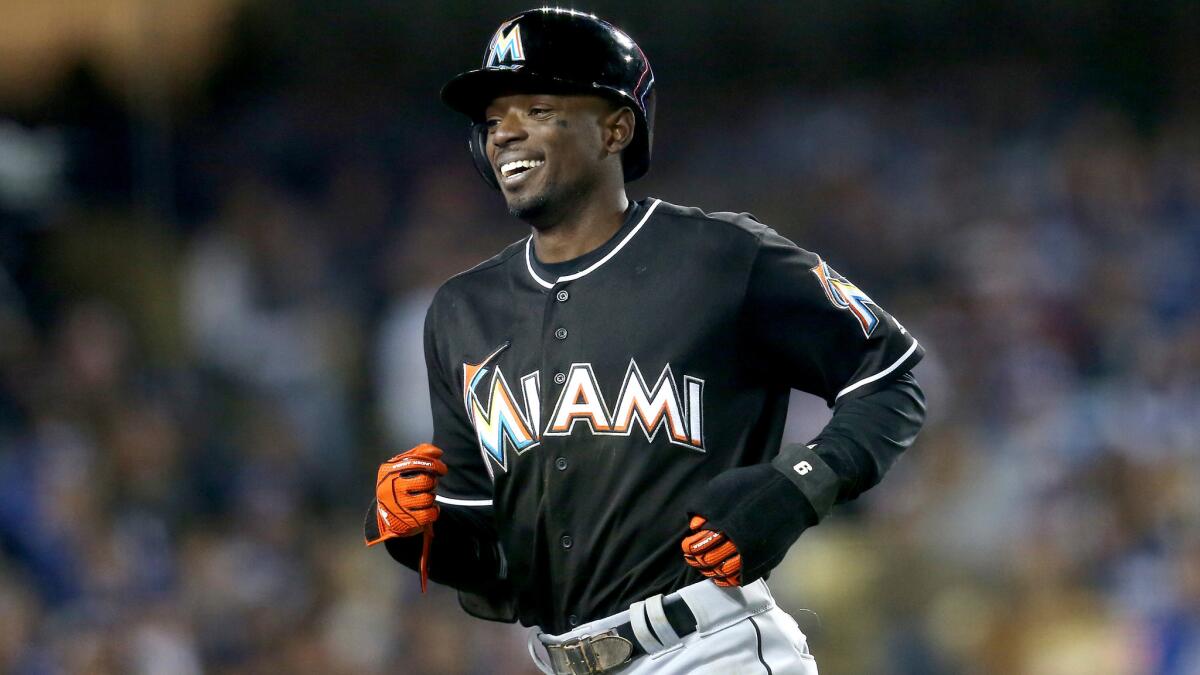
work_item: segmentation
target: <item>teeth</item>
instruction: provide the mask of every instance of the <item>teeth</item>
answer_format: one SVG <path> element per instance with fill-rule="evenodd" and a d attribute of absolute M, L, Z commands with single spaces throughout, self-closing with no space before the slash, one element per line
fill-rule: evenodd
<path fill-rule="evenodd" d="M 501 172 L 506 177 L 513 175 L 519 169 L 530 169 L 538 167 L 544 164 L 544 160 L 516 160 L 518 161 L 507 162 L 501 166 Z"/>

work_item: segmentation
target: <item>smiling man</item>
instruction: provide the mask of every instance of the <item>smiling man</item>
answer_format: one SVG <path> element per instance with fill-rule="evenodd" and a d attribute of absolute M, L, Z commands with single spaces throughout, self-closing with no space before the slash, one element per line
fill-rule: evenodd
<path fill-rule="evenodd" d="M 804 636 L 790 616 L 776 607 L 765 580 L 800 535 L 840 504 L 873 487 L 914 439 L 924 420 L 924 397 L 910 371 L 924 353 L 914 338 L 874 301 L 824 262 L 746 214 L 708 213 L 654 199 L 630 202 L 624 187 L 649 169 L 654 112 L 654 75 L 642 50 L 622 31 L 589 14 L 543 7 L 503 21 L 485 51 L 483 67 L 455 77 L 442 91 L 443 101 L 471 119 L 470 150 L 482 178 L 502 193 L 511 214 L 531 226 L 531 233 L 493 258 L 445 282 L 432 303 L 424 327 L 435 438 L 382 464 L 365 528 L 369 546 L 382 542 L 395 560 L 458 590 L 462 606 L 475 617 L 531 625 L 530 653 L 545 673 L 817 673 Z M 830 423 L 808 444 L 780 447 L 791 388 L 818 395 L 834 409 Z"/>

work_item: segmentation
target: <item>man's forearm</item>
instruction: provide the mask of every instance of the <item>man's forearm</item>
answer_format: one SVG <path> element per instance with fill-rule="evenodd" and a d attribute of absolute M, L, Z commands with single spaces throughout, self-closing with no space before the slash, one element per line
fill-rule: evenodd
<path fill-rule="evenodd" d="M 908 373 L 894 381 L 891 385 L 867 396 L 850 400 L 836 408 L 833 417 L 815 441 L 818 454 L 833 468 L 840 478 L 836 504 L 852 500 L 878 483 L 900 455 L 913 443 L 924 422 L 926 409 L 924 394 L 912 374 Z"/>
<path fill-rule="evenodd" d="M 900 454 L 912 444 L 925 419 L 925 400 L 923 392 L 910 372 L 876 392 L 836 404 L 832 419 L 815 439 L 805 446 L 793 446 L 781 452 L 775 463 L 805 493 L 819 518 L 823 518 L 834 504 L 852 500 L 878 483 Z"/>
<path fill-rule="evenodd" d="M 725 533 L 741 555 L 741 584 L 764 576 L 779 563 L 802 532 L 820 522 L 836 504 L 852 499 L 877 483 L 904 450 L 911 445 L 924 420 L 924 396 L 911 374 L 905 374 L 878 391 L 836 405 L 832 420 L 812 443 L 785 447 L 771 463 L 731 469 L 716 476 L 688 507 L 688 514 L 705 518 L 703 528 Z"/>
<path fill-rule="evenodd" d="M 507 583 L 504 559 L 499 547 L 495 531 L 487 517 L 469 508 L 442 504 L 440 514 L 434 525 L 434 536 L 431 544 L 428 564 L 429 576 L 434 582 L 469 592 L 493 591 Z M 418 570 L 422 546 L 422 536 L 389 539 L 384 544 L 393 559 L 414 570 Z M 368 516 L 368 523 L 373 522 L 373 511 Z"/>

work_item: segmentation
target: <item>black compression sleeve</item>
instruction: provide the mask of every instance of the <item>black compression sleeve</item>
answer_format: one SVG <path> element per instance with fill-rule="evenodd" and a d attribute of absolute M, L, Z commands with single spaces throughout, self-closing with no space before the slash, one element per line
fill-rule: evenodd
<path fill-rule="evenodd" d="M 732 469 L 717 475 L 689 506 L 689 515 L 702 514 L 708 521 L 706 527 L 726 533 L 742 556 L 744 584 L 766 575 L 777 565 L 804 530 L 818 523 L 835 503 L 850 500 L 877 483 L 899 454 L 912 443 L 924 419 L 924 396 L 912 375 L 907 373 L 870 394 L 835 405 L 833 418 L 813 443 L 786 448 L 770 463 Z"/>
<path fill-rule="evenodd" d="M 878 483 L 900 454 L 912 444 L 925 419 L 925 396 L 911 373 L 906 373 L 872 394 L 835 403 L 832 420 L 810 444 L 786 447 L 773 463 L 803 492 L 820 517 L 824 517 L 833 505 L 854 499 Z"/>

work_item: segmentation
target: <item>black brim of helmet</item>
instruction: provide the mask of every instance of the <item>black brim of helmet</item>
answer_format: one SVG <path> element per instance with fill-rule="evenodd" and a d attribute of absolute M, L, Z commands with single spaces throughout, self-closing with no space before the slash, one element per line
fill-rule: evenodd
<path fill-rule="evenodd" d="M 582 87 L 578 82 L 569 82 L 553 77 L 514 70 L 490 68 L 464 72 L 450 80 L 442 89 L 440 95 L 446 105 L 477 122 L 483 121 L 486 108 L 494 99 L 500 96 L 519 93 L 564 94 L 595 93 L 602 96 L 608 93 L 598 86 Z"/>

